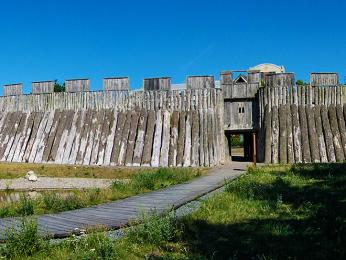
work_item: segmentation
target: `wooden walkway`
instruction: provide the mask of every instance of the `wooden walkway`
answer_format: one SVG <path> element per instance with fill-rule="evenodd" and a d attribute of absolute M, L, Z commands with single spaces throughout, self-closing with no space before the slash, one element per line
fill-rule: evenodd
<path fill-rule="evenodd" d="M 190 182 L 169 187 L 164 189 L 131 197 L 125 199 L 103 204 L 81 209 L 64 212 L 60 213 L 37 216 L 38 226 L 40 234 L 47 235 L 57 238 L 61 238 L 69 236 L 76 228 L 81 229 L 103 226 L 112 229 L 116 229 L 127 225 L 132 220 L 136 219 L 140 213 L 155 210 L 159 213 L 172 208 L 177 208 L 195 199 L 220 187 L 224 184 L 225 179 L 233 179 L 245 173 L 247 163 L 233 163 L 225 166 L 213 168 L 208 175 L 201 177 Z M 6 229 L 19 227 L 21 218 L 2 218 L 0 221 L 0 240 L 5 240 Z"/>

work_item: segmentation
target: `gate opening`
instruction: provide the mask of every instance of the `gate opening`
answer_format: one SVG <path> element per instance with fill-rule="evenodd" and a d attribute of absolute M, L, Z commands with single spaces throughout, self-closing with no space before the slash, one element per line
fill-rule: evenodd
<path fill-rule="evenodd" d="M 229 156 L 230 156 L 232 161 L 239 161 L 248 162 L 253 161 L 254 148 L 253 145 L 253 132 L 234 132 L 226 131 L 226 135 L 228 143 L 229 152 Z"/>

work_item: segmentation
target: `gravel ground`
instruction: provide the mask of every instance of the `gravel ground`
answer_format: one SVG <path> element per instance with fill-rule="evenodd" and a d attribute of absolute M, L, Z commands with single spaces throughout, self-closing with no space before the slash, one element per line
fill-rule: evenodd
<path fill-rule="evenodd" d="M 84 178 L 62 178 L 42 177 L 38 177 L 38 180 L 35 182 L 31 182 L 24 178 L 12 179 L 0 179 L 0 191 L 8 190 L 8 189 L 16 191 L 44 190 L 61 190 L 68 189 L 66 190 L 75 189 L 79 189 L 102 188 L 106 188 L 110 186 L 116 180 L 108 179 Z"/>

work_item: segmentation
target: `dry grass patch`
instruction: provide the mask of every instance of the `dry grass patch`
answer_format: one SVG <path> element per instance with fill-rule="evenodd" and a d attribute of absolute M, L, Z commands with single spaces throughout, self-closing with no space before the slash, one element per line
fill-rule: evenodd
<path fill-rule="evenodd" d="M 39 164 L 17 163 L 0 163 L 0 179 L 10 179 L 24 177 L 27 172 L 31 170 L 40 176 L 51 177 L 66 177 L 71 178 L 75 177 L 82 178 L 92 178 L 115 179 L 131 179 L 134 175 L 149 170 L 146 168 L 124 167 L 112 167 L 90 166 L 61 165 L 49 164 Z M 207 172 L 207 168 L 202 168 L 198 171 Z M 155 172 L 160 169 L 150 169 L 151 172 Z"/>

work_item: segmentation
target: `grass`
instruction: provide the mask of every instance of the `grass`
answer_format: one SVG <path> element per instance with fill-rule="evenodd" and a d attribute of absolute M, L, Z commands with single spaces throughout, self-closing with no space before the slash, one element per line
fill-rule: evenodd
<path fill-rule="evenodd" d="M 179 169 L 162 168 L 155 170 L 145 170 L 133 175 L 129 182 L 119 182 L 115 181 L 111 187 L 107 189 L 101 189 L 81 190 L 71 191 L 61 194 L 54 192 L 46 192 L 34 199 L 29 199 L 26 195 L 21 196 L 20 200 L 16 202 L 0 202 L 0 217 L 27 216 L 48 213 L 60 212 L 70 210 L 77 209 L 124 198 L 138 194 L 148 192 L 188 181 L 194 178 L 206 173 L 206 170 L 190 169 L 183 168 Z"/>
<path fill-rule="evenodd" d="M 143 169 L 127 167 L 114 167 L 82 166 L 66 165 L 44 164 L 15 163 L 6 163 L 2 162 L 0 165 L 0 179 L 12 179 L 16 178 L 25 177 L 26 173 L 31 170 L 40 176 L 51 177 L 66 177 L 73 178 L 77 177 L 82 178 L 94 178 L 115 179 L 119 179 L 132 178 L 132 176 L 141 172 L 147 171 L 147 169 Z M 152 172 L 156 171 L 156 169 L 151 169 Z"/>
<path fill-rule="evenodd" d="M 196 212 L 184 220 L 186 229 L 184 241 L 189 245 L 190 255 L 198 256 L 204 258 L 227 259 L 231 258 L 236 259 L 340 259 L 346 257 L 346 164 L 321 165 L 307 165 L 267 167 L 249 170 L 248 174 L 226 185 L 226 192 L 210 199 Z"/>
<path fill-rule="evenodd" d="M 88 235 L 81 238 L 72 237 L 59 245 L 50 243 L 46 246 L 35 246 L 36 253 L 30 252 L 30 256 L 20 256 L 16 258 L 41 259 L 93 259 L 97 258 L 102 259 L 346 259 L 346 164 L 329 164 L 329 165 L 283 166 L 265 167 L 257 169 L 249 169 L 247 174 L 232 182 L 227 183 L 225 192 L 216 195 L 203 202 L 200 208 L 191 214 L 181 219 L 177 219 L 172 212 L 162 217 L 156 214 L 142 217 L 142 224 L 130 228 L 124 237 L 116 241 L 112 241 L 103 233 Z M 16 242 L 8 247 L 12 250 L 16 250 Z M 7 244 L 2 251 L 7 251 Z"/>

